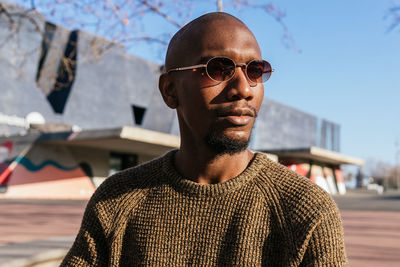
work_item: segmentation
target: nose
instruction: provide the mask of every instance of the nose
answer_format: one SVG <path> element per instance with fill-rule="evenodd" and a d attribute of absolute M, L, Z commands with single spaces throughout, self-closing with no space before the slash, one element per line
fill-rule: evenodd
<path fill-rule="evenodd" d="M 230 101 L 234 101 L 244 99 L 248 101 L 254 98 L 254 91 L 251 87 L 248 79 L 245 73 L 245 67 L 241 66 L 237 66 L 236 69 L 234 76 L 229 82 L 229 85 L 228 92 L 227 96 Z"/>

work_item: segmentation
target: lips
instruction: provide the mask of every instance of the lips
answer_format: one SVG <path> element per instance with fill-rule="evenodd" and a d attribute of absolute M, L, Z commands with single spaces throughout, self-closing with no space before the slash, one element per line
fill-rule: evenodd
<path fill-rule="evenodd" d="M 251 116 L 227 116 L 225 117 L 221 117 L 223 118 L 232 124 L 239 126 L 243 126 L 246 125 L 251 122 L 251 121 L 253 117 Z"/>
<path fill-rule="evenodd" d="M 256 118 L 256 111 L 255 111 L 250 108 L 231 108 L 229 109 L 224 109 L 219 111 L 218 114 L 218 119 L 221 120 L 225 121 L 236 126 L 244 126 L 250 123 L 255 116 Z"/>

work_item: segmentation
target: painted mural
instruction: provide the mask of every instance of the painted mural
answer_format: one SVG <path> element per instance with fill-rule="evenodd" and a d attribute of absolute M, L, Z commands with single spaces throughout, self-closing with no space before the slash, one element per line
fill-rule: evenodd
<path fill-rule="evenodd" d="M 324 166 L 323 169 L 323 176 L 325 180 L 330 193 L 333 194 L 337 194 L 338 192 L 334 179 L 333 169 L 329 167 Z"/>
<path fill-rule="evenodd" d="M 66 199 L 88 199 L 94 193 L 95 187 L 91 178 L 92 172 L 89 164 L 85 163 L 77 164 L 74 166 L 66 166 L 54 160 L 45 160 L 36 165 L 27 155 L 26 151 L 12 160 L 8 159 L 12 149 L 12 143 L 2 143 L 0 152 L 1 158 L 0 186 L 2 189 L 0 194 L 0 198 L 43 198 Z M 3 148 L 6 147 L 7 151 Z"/>
<path fill-rule="evenodd" d="M 310 169 L 310 165 L 307 163 L 302 163 L 298 164 L 293 164 L 287 165 L 287 167 L 299 174 L 306 177 L 308 176 Z"/>
<path fill-rule="evenodd" d="M 9 165 L 8 159 L 13 147 L 13 142 L 9 141 L 6 141 L 0 145 L 0 193 L 5 192 L 7 187 L 3 185 L 5 180 L 9 175 L 8 169 Z"/>
<path fill-rule="evenodd" d="M 338 193 L 341 194 L 346 194 L 346 188 L 344 182 L 344 178 L 342 173 L 340 169 L 335 167 L 322 166 L 317 164 L 302 163 L 298 163 L 293 160 L 286 160 L 282 163 L 290 169 L 303 176 L 307 177 L 326 191 L 331 194 L 334 195 Z"/>
<path fill-rule="evenodd" d="M 338 189 L 338 192 L 341 194 L 345 194 L 346 192 L 346 188 L 345 183 L 344 176 L 342 172 L 339 168 L 335 168 L 334 170 L 335 178 L 336 176 L 336 181 Z"/>

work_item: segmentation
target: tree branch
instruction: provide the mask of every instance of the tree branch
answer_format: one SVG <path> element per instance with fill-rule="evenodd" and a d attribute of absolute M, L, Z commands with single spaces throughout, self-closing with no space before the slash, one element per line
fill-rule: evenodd
<path fill-rule="evenodd" d="M 393 30 L 400 25 L 400 5 L 398 6 L 394 6 L 390 8 L 389 9 L 387 15 L 385 16 L 385 20 L 386 19 L 390 18 L 391 22 L 390 26 L 388 28 L 388 32 L 392 31 Z"/>
<path fill-rule="evenodd" d="M 183 25 L 179 23 L 171 17 L 167 15 L 167 14 L 163 12 L 158 8 L 155 6 L 151 5 L 148 1 L 144 0 L 140 2 L 143 4 L 143 5 L 148 7 L 149 9 L 162 17 L 178 28 L 184 27 L 183 26 Z"/>
<path fill-rule="evenodd" d="M 11 25 L 15 24 L 14 23 L 14 21 L 11 14 L 8 11 L 5 6 L 1 3 L 0 4 L 0 14 L 2 14 L 3 13 L 8 19 Z"/>
<path fill-rule="evenodd" d="M 284 31 L 284 33 L 281 39 L 282 44 L 289 49 L 292 49 L 298 52 L 301 52 L 301 50 L 296 44 L 288 28 L 283 20 L 286 15 L 286 13 L 279 8 L 279 7 L 275 5 L 270 3 L 266 4 L 259 4 L 249 0 L 235 0 L 230 3 L 238 10 L 246 7 L 263 10 L 267 14 L 273 18 L 279 24 L 280 24 Z"/>

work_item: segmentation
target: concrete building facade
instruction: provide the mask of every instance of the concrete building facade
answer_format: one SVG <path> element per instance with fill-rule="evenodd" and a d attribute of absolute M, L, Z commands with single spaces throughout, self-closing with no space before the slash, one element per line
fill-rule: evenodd
<path fill-rule="evenodd" d="M 0 92 L 0 197 L 57 198 L 88 198 L 100 182 L 114 172 L 151 159 L 179 146 L 179 134 L 177 117 L 174 110 L 169 109 L 163 102 L 157 86 L 161 66 L 143 59 L 127 54 L 123 47 L 87 33 L 79 31 L 71 31 L 45 21 L 39 14 L 31 14 L 42 30 L 43 35 L 33 26 L 29 19 L 21 20 L 18 31 L 11 27 L 8 17 L 0 15 Z M 340 155 L 340 125 L 303 112 L 266 98 L 263 103 L 252 136 L 251 149 L 267 152 L 275 152 L 284 164 L 309 177 L 322 177 L 326 189 L 332 193 L 342 192 L 339 164 L 363 164 L 360 160 Z M 312 155 L 313 146 L 325 152 L 325 156 Z M 303 148 L 302 153 L 286 153 Z"/>

